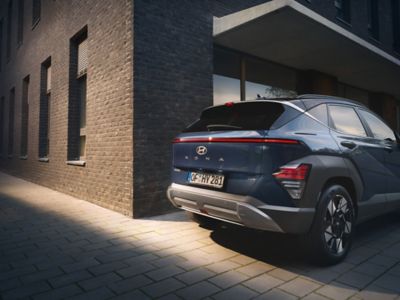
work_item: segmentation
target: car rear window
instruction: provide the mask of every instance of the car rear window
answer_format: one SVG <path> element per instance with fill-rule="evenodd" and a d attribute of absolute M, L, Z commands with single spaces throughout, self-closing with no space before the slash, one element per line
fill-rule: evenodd
<path fill-rule="evenodd" d="M 297 110 L 287 105 L 274 102 L 247 102 L 242 103 L 237 103 L 230 105 L 224 105 L 212 107 L 207 109 L 202 112 L 200 119 L 188 127 L 185 131 L 186 132 L 219 131 L 234 130 L 264 130 L 275 129 L 280 127 L 296 117 L 302 113 Z"/>

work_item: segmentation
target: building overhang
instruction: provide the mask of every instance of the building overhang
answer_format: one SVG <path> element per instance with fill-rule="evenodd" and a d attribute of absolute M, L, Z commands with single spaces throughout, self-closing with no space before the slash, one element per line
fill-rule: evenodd
<path fill-rule="evenodd" d="M 391 94 L 400 98 L 400 60 L 375 46 L 370 42 L 364 40 L 342 27 L 293 0 L 274 0 L 219 18 L 214 18 L 214 42 L 220 45 L 301 70 L 315 70 L 335 76 L 341 82 L 371 91 Z"/>

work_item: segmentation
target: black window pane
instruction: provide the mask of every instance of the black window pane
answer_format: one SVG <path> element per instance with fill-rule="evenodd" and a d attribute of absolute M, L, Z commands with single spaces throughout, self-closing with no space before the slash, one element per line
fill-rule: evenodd
<path fill-rule="evenodd" d="M 393 37 L 393 45 L 394 49 L 398 52 L 400 52 L 400 0 L 392 0 L 392 9 Z"/>
<path fill-rule="evenodd" d="M 369 0 L 367 1 L 368 5 L 368 29 L 371 36 L 376 39 L 379 39 L 379 1 L 377 0 Z"/>
<path fill-rule="evenodd" d="M 20 45 L 22 43 L 23 39 L 23 35 L 24 19 L 24 0 L 19 0 L 18 3 L 18 19 L 17 38 L 17 43 Z"/>
<path fill-rule="evenodd" d="M 184 132 L 218 131 L 231 130 L 265 130 L 277 128 L 285 124 L 300 114 L 297 110 L 279 103 L 253 102 L 246 103 L 236 103 L 232 105 L 223 105 L 210 108 L 203 112 L 199 120 L 187 128 Z"/>
<path fill-rule="evenodd" d="M 41 12 L 41 1 L 39 0 L 32 0 L 32 26 L 35 26 L 38 22 L 40 20 Z"/>

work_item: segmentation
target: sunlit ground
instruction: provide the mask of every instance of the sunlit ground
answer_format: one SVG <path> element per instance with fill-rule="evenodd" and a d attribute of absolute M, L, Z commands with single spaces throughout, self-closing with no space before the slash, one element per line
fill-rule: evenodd
<path fill-rule="evenodd" d="M 36 299 L 87 298 L 104 299 L 121 297 L 121 299 L 152 299 L 166 296 L 170 299 L 199 299 L 209 297 L 217 299 L 248 299 L 258 297 L 265 299 L 349 299 L 400 299 L 400 216 L 394 214 L 373 220 L 359 227 L 353 249 L 346 261 L 336 266 L 325 268 L 316 267 L 307 262 L 307 258 L 301 250 L 301 239 L 251 230 L 235 226 L 221 226 L 214 230 L 202 228 L 188 220 L 183 212 L 156 218 L 134 220 L 92 204 L 0 173 L 0 293 L 3 299 L 14 299 L 30 297 Z"/>

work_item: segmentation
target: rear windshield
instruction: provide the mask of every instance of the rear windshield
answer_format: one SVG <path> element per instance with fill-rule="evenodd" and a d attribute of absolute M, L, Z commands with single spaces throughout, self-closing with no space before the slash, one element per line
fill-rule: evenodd
<path fill-rule="evenodd" d="M 231 106 L 224 105 L 220 106 L 212 107 L 203 111 L 199 120 L 198 120 L 187 128 L 184 132 L 220 131 L 233 130 L 266 130 L 279 128 L 300 114 L 300 112 L 286 105 L 280 103 L 270 102 L 247 102 L 242 103 L 236 103 Z"/>

